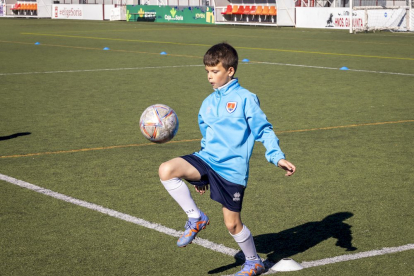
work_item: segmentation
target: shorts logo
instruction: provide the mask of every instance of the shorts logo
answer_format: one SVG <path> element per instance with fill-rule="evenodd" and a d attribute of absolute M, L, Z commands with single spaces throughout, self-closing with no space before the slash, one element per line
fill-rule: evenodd
<path fill-rule="evenodd" d="M 227 112 L 231 113 L 235 111 L 237 106 L 237 102 L 227 102 L 226 107 Z"/>
<path fill-rule="evenodd" d="M 240 193 L 236 192 L 234 195 L 233 201 L 240 201 Z"/>

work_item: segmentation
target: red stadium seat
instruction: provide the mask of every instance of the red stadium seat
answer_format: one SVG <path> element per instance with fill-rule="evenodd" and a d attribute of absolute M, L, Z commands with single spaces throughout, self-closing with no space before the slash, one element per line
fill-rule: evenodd
<path fill-rule="evenodd" d="M 262 15 L 266 16 L 265 17 L 265 21 L 267 21 L 267 17 L 269 14 L 269 10 L 270 12 L 269 7 L 270 6 L 264 6 L 262 13 Z"/>
<path fill-rule="evenodd" d="M 244 9 L 244 10 L 243 14 L 248 15 L 250 14 L 251 8 L 250 6 L 246 6 Z"/>
<path fill-rule="evenodd" d="M 239 7 L 236 13 L 233 14 L 240 15 L 241 15 L 240 18 L 240 20 L 243 20 L 244 8 L 244 6 L 239 6 Z M 234 20 L 237 21 L 237 19 L 235 16 Z"/>
<path fill-rule="evenodd" d="M 270 6 L 269 14 L 271 17 L 271 21 L 274 22 L 275 22 L 276 17 L 277 15 L 277 11 L 276 6 Z"/>
<path fill-rule="evenodd" d="M 264 6 L 263 10 L 262 11 L 262 15 L 266 15 L 265 16 L 269 15 L 269 6 Z"/>
<path fill-rule="evenodd" d="M 251 6 L 250 11 L 250 15 L 254 15 L 256 11 L 257 7 L 256 9 L 256 6 Z"/>
<path fill-rule="evenodd" d="M 244 6 L 239 6 L 238 10 L 236 10 L 238 11 L 233 14 L 236 14 L 240 15 L 244 14 Z"/>
<path fill-rule="evenodd" d="M 226 10 L 220 14 L 226 15 L 224 14 L 232 14 L 232 6 L 230 5 L 228 5 Z"/>
<path fill-rule="evenodd" d="M 274 16 L 278 15 L 277 14 L 277 10 L 275 6 L 271 6 L 269 11 L 269 15 Z"/>
<path fill-rule="evenodd" d="M 238 10 L 238 5 L 234 5 L 233 7 L 232 5 L 232 14 L 235 14 Z"/>
<path fill-rule="evenodd" d="M 263 6 L 258 6 L 255 11 L 254 15 L 262 15 L 263 13 L 262 14 L 263 10 Z"/>

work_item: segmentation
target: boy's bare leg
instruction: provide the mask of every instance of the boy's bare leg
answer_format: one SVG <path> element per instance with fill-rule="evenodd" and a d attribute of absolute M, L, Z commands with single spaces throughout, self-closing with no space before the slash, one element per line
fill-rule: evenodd
<path fill-rule="evenodd" d="M 182 178 L 195 181 L 200 180 L 201 176 L 197 169 L 192 166 L 192 165 L 182 158 L 175 158 L 160 165 L 159 172 L 159 176 L 162 183 L 168 192 L 176 201 L 188 216 L 188 220 L 185 227 L 186 229 L 177 242 L 177 246 L 184 247 L 188 245 L 196 237 L 197 233 L 206 227 L 209 223 L 209 219 L 196 205 L 187 186 L 183 181 Z"/>
<path fill-rule="evenodd" d="M 243 225 L 241 219 L 240 212 L 235 212 L 230 210 L 223 206 L 222 208 L 223 214 L 224 222 L 227 228 L 231 235 L 235 235 L 241 232 L 243 228 Z"/>
<path fill-rule="evenodd" d="M 239 245 L 241 249 L 245 255 L 246 260 L 260 260 L 257 254 L 255 245 L 250 230 L 242 223 L 241 219 L 240 212 L 235 212 L 230 210 L 223 206 L 222 208 L 223 212 L 224 220 L 226 226 L 232 236 Z"/>
<path fill-rule="evenodd" d="M 178 157 L 161 164 L 159 168 L 159 176 L 161 180 L 168 180 L 174 178 L 183 178 L 189 180 L 196 181 L 201 178 L 200 174 L 197 169 L 192 166 L 192 165 L 182 158 Z"/>
<path fill-rule="evenodd" d="M 234 239 L 238 244 L 245 256 L 246 261 L 241 271 L 235 274 L 236 276 L 247 275 L 259 275 L 266 271 L 263 263 L 257 253 L 253 238 L 249 229 L 242 223 L 241 219 L 240 212 L 235 212 L 230 210 L 223 206 L 222 207 L 225 225 Z"/>
<path fill-rule="evenodd" d="M 197 169 L 196 169 L 190 164 L 182 158 L 175 158 L 173 159 L 161 164 L 159 168 L 159 176 L 162 183 L 171 196 L 172 196 L 185 212 L 189 218 L 200 218 L 200 212 L 195 203 L 186 184 L 185 184 L 181 178 L 184 178 L 190 180 L 197 180 L 201 177 Z"/>

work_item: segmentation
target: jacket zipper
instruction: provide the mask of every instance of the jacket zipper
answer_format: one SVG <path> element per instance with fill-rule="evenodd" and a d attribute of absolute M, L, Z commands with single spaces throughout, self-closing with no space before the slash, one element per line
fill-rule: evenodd
<path fill-rule="evenodd" d="M 217 112 L 216 113 L 218 118 L 219 116 L 219 110 L 222 96 L 220 92 L 221 91 L 217 91 L 217 92 L 219 96 L 219 101 L 217 107 Z"/>

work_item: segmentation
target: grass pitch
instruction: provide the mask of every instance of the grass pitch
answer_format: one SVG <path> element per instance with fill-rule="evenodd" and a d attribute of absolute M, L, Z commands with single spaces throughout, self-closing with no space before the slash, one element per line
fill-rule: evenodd
<path fill-rule="evenodd" d="M 283 150 L 299 170 L 292 178 L 285 178 L 282 171 L 267 163 L 264 157 L 264 148 L 258 143 L 251 159 L 251 174 L 242 213 L 244 222 L 253 233 L 260 256 L 274 262 L 288 256 L 299 262 L 310 261 L 413 243 L 413 136 L 414 38 L 413 34 L 383 33 L 350 35 L 347 31 L 306 29 L 162 24 L 57 20 L 1 19 L 0 48 L 0 173 L 73 197 L 181 231 L 187 218 L 158 181 L 157 170 L 160 163 L 174 157 L 197 151 L 201 141 L 196 117 L 202 100 L 212 92 L 202 65 L 203 54 L 213 44 L 226 40 L 238 49 L 240 59 L 250 59 L 249 64 L 241 63 L 236 74 L 242 85 L 260 97 L 262 107 L 280 139 Z M 176 238 L 0 181 L 0 270 L 2 275 L 229 275 L 239 270 L 241 262 L 231 257 L 197 245 L 176 249 Z M 292 274 L 302 275 L 412 275 L 414 251 L 409 251 L 310 268 Z M 141 112 L 153 103 L 163 103 L 173 107 L 179 116 L 180 128 L 172 143 L 152 145 L 140 134 L 138 123 Z M 207 196 L 194 195 L 197 205 L 210 216 L 211 224 L 199 237 L 237 250 L 237 246 L 222 223 L 221 207 Z"/>

